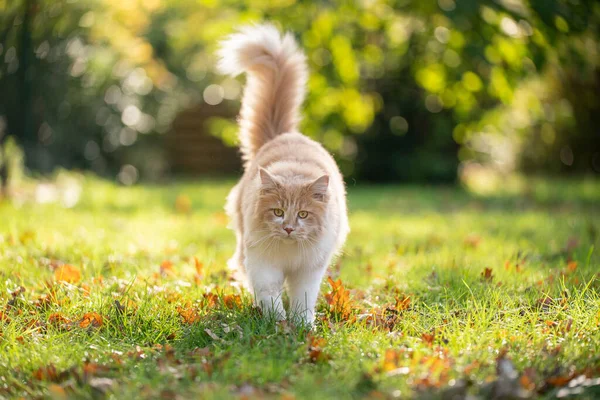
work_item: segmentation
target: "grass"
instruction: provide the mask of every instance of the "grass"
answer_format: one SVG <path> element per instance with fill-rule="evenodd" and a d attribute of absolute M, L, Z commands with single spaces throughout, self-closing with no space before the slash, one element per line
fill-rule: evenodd
<path fill-rule="evenodd" d="M 600 364 L 600 257 L 597 250 L 600 225 L 600 181 L 535 181 L 481 197 L 458 188 L 417 186 L 349 187 L 352 232 L 343 255 L 330 273 L 343 284 L 335 290 L 325 281 L 319 303 L 319 320 L 314 330 L 266 321 L 251 305 L 251 298 L 234 283 L 224 265 L 234 248 L 234 239 L 221 208 L 232 182 L 183 182 L 162 186 L 121 187 L 89 177 L 84 180 L 81 200 L 72 208 L 23 200 L 0 205 L 0 397 L 18 397 L 211 398 L 250 397 L 297 398 L 406 397 L 499 396 L 504 389 L 512 396 L 549 398 L 574 394 L 590 398 L 599 395 Z"/>

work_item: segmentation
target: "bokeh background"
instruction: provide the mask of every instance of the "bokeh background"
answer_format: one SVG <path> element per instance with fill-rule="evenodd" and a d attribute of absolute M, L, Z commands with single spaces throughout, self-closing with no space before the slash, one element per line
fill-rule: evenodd
<path fill-rule="evenodd" d="M 268 21 L 294 33 L 306 51 L 311 72 L 301 131 L 323 143 L 336 157 L 348 180 L 380 182 L 452 182 L 461 181 L 499 182 L 509 174 L 600 175 L 600 2 L 593 0 L 411 0 L 304 1 L 284 0 L 0 0 L 0 124 L 2 181 L 23 173 L 38 176 L 62 169 L 89 170 L 128 185 L 143 181 L 163 181 L 177 175 L 225 176 L 239 173 L 235 122 L 243 82 L 215 74 L 217 42 L 241 24 Z"/>

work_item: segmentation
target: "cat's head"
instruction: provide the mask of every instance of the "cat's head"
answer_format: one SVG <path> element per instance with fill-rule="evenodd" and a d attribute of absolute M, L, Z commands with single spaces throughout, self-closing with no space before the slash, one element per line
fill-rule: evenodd
<path fill-rule="evenodd" d="M 274 176 L 261 167 L 259 172 L 261 188 L 257 211 L 259 219 L 262 221 L 265 234 L 287 241 L 308 241 L 315 240 L 324 227 L 326 210 L 327 211 L 329 176 L 325 175 L 313 180 L 307 181 L 297 177 L 288 179 Z"/>

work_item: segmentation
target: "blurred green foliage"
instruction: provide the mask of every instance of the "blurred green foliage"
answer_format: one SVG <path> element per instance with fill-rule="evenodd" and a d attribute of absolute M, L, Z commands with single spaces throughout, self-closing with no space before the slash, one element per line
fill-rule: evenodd
<path fill-rule="evenodd" d="M 5 122 L 0 131 L 16 136 L 25 150 L 27 166 L 45 172 L 56 166 L 91 168 L 102 174 L 116 174 L 123 164 L 134 163 L 142 178 L 162 175 L 166 168 L 159 156 L 131 157 L 161 144 L 156 134 L 165 134 L 179 111 L 196 105 L 238 107 L 240 82 L 214 74 L 215 52 L 219 40 L 242 24 L 268 20 L 296 34 L 307 52 L 311 73 L 302 130 L 334 152 L 347 176 L 378 181 L 401 180 L 453 181 L 458 170 L 466 170 L 474 163 L 484 163 L 505 172 L 520 169 L 529 171 L 600 170 L 600 139 L 597 129 L 600 112 L 600 2 L 588 0 L 560 0 L 436 1 L 382 0 L 305 2 L 289 0 L 200 1 L 186 0 L 63 0 L 44 2 L 37 0 L 0 0 L 0 114 Z M 219 119 L 209 123 L 211 132 L 230 144 L 235 140 L 235 122 Z"/>

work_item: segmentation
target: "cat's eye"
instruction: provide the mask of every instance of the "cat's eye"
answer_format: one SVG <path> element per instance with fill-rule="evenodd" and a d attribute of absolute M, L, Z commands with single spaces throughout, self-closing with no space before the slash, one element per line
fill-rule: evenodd
<path fill-rule="evenodd" d="M 308 216 L 308 212 L 306 211 L 299 211 L 298 213 L 298 217 L 302 219 L 304 219 Z"/>
<path fill-rule="evenodd" d="M 273 210 L 274 214 L 278 217 L 282 217 L 284 215 L 284 211 L 282 209 L 276 208 L 274 209 Z"/>

